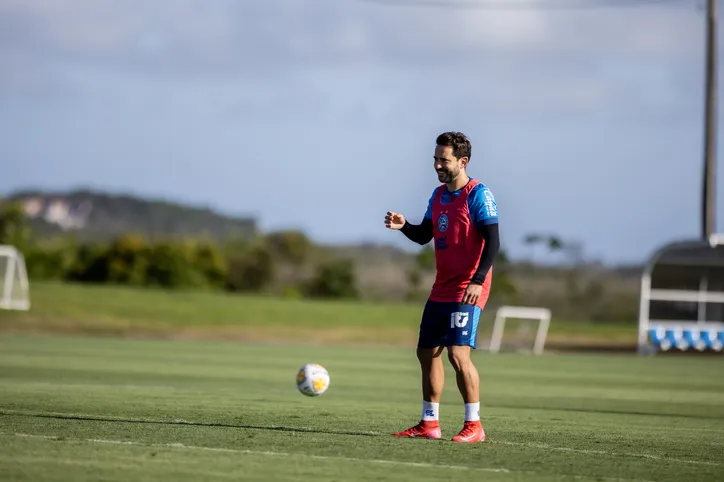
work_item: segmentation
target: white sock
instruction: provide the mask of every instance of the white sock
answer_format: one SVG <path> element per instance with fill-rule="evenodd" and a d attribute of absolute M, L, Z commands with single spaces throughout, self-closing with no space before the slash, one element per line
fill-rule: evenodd
<path fill-rule="evenodd" d="M 475 403 L 465 403 L 465 421 L 480 421 L 480 411 L 479 413 L 480 403 L 479 402 Z"/>
<path fill-rule="evenodd" d="M 424 401 L 423 399 L 422 416 L 422 421 L 437 421 L 439 416 L 439 403 Z"/>

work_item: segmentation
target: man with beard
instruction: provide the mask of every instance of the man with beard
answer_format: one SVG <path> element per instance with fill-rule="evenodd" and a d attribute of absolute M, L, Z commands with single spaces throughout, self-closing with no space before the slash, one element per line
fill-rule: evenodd
<path fill-rule="evenodd" d="M 429 200 L 427 211 L 420 225 L 411 225 L 400 213 L 388 212 L 385 218 L 386 228 L 401 231 L 408 239 L 421 245 L 428 244 L 434 237 L 434 245 L 437 274 L 421 319 L 417 348 L 417 354 L 422 374 L 422 416 L 419 424 L 393 435 L 403 437 L 442 438 L 439 423 L 439 404 L 444 382 L 444 367 L 440 356 L 447 346 L 448 358 L 455 370 L 457 385 L 464 401 L 465 415 L 463 428 L 452 440 L 456 442 L 481 442 L 486 439 L 479 412 L 479 376 L 469 354 L 476 346 L 476 335 L 479 319 L 490 292 L 493 261 L 499 249 L 498 215 L 496 202 L 489 188 L 467 175 L 466 168 L 471 158 L 471 143 L 461 132 L 447 132 L 438 136 L 434 153 L 434 166 L 441 184 L 434 191 Z"/>

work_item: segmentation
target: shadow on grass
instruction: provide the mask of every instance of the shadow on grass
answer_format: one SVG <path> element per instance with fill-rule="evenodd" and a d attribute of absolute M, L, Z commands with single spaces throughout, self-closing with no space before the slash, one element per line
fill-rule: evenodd
<path fill-rule="evenodd" d="M 708 413 L 703 411 L 712 408 L 708 406 L 702 408 L 702 413 L 696 413 L 693 411 L 684 413 L 682 412 L 658 412 L 649 411 L 620 409 L 618 410 L 593 407 L 589 408 L 577 407 L 570 407 L 550 405 L 543 406 L 539 405 L 511 404 L 485 404 L 485 408 L 497 408 L 526 410 L 545 411 L 556 411 L 613 415 L 626 415 L 655 417 L 700 419 L 704 420 L 711 419 L 724 419 L 724 414 L 720 413 Z"/>
<path fill-rule="evenodd" d="M 119 423 L 169 425 L 203 427 L 213 427 L 247 429 L 257 430 L 306 433 L 316 433 L 338 435 L 377 437 L 382 435 L 378 433 L 353 431 L 323 429 L 316 429 L 303 427 L 271 426 L 213 422 L 203 422 L 180 420 L 158 420 L 123 418 L 99 417 L 94 416 L 70 414 L 58 414 L 0 411 L 0 416 L 16 416 L 62 420 L 90 421 Z"/>

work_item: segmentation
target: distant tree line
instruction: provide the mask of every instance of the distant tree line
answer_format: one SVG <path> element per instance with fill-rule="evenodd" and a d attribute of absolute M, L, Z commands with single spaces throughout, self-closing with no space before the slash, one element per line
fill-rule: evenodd
<path fill-rule="evenodd" d="M 169 289 L 206 289 L 242 293 L 261 293 L 293 298 L 350 299 L 376 297 L 401 298 L 391 293 L 402 291 L 405 299 L 421 301 L 427 297 L 435 272 L 435 257 L 431 245 L 426 245 L 414 255 L 393 263 L 405 275 L 396 281 L 374 275 L 377 295 L 371 295 L 362 288 L 357 275 L 363 267 L 369 270 L 371 262 L 354 260 L 332 249 L 316 245 L 304 233 L 292 230 L 272 232 L 220 242 L 208 239 L 184 239 L 152 240 L 130 233 L 105 241 L 78 241 L 69 236 L 51 239 L 36 239 L 20 206 L 11 204 L 0 207 L 0 244 L 12 244 L 23 252 L 31 281 L 36 280 L 58 280 L 81 283 L 108 283 L 140 287 L 157 287 Z M 549 235 L 530 235 L 524 240 L 531 246 L 542 245 L 549 253 L 563 253 L 564 262 L 555 268 L 523 262 L 511 263 L 503 249 L 495 260 L 490 305 L 511 304 L 547 306 L 559 317 L 571 320 L 614 321 L 631 321 L 636 319 L 638 291 L 622 290 L 620 276 L 591 268 L 584 263 L 580 246 Z M 378 261 L 375 266 L 389 267 L 390 261 Z"/>
<path fill-rule="evenodd" d="M 359 297 L 353 263 L 348 259 L 332 257 L 316 252 L 315 247 L 304 234 L 296 231 L 278 232 L 241 239 L 231 239 L 222 243 L 206 239 L 151 241 L 135 234 L 120 235 L 107 242 L 77 242 L 71 236 L 42 241 L 35 239 L 21 208 L 15 204 L 4 206 L 0 214 L 0 244 L 11 244 L 23 251 L 30 280 L 59 280 L 84 283 L 107 283 L 143 287 L 182 288 L 198 288 L 244 292 L 278 292 L 287 296 L 325 298 L 355 298 Z"/>
<path fill-rule="evenodd" d="M 31 280 L 58 280 L 82 283 L 107 283 L 143 287 L 214 289 L 234 292 L 278 294 L 287 297 L 352 299 L 364 297 L 359 291 L 355 262 L 314 244 L 304 233 L 297 231 L 280 231 L 220 242 L 207 239 L 189 239 L 149 240 L 132 232 L 106 241 L 80 242 L 69 236 L 43 240 L 35 239 L 21 207 L 10 203 L 0 209 L 0 244 L 12 244 L 23 252 Z M 420 285 L 423 274 L 434 270 L 434 254 L 428 245 L 417 255 L 409 274 L 409 298 L 423 298 L 427 293 Z M 501 270 L 501 285 L 512 287 Z"/>

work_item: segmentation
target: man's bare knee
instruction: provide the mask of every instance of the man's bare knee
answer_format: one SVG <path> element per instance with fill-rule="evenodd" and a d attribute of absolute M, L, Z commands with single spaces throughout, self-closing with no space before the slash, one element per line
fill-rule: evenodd
<path fill-rule="evenodd" d="M 453 346 L 448 348 L 448 358 L 451 364 L 456 372 L 464 371 L 468 366 L 470 362 L 470 348 L 461 346 Z"/>
<path fill-rule="evenodd" d="M 439 357 L 442 353 L 444 347 L 438 347 L 434 348 L 417 348 L 417 357 L 421 364 L 428 365 L 432 363 L 434 359 Z"/>

